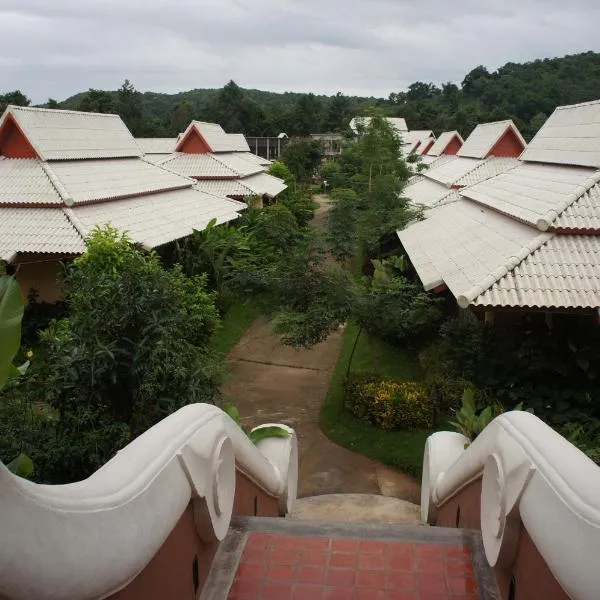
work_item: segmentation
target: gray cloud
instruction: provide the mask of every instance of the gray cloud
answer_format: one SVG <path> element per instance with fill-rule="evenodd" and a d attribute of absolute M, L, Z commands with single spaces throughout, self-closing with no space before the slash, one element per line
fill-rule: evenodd
<path fill-rule="evenodd" d="M 39 103 L 50 96 L 61 99 L 90 87 L 114 89 L 127 77 L 141 90 L 173 92 L 199 87 L 219 87 L 232 78 L 242 86 L 281 91 L 306 91 L 383 96 L 401 90 L 414 81 L 460 81 L 466 72 L 480 63 L 493 69 L 508 61 L 519 62 L 598 48 L 596 25 L 600 18 L 600 4 L 593 0 L 504 0 L 503 4 L 466 0 L 219 0 L 53 0 L 0 0 L 0 92 L 19 88 Z"/>

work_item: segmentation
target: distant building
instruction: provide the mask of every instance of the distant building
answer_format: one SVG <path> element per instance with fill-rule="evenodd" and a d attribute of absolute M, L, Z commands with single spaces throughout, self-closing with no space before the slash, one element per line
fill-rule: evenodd
<path fill-rule="evenodd" d="M 268 160 L 273 161 L 279 160 L 283 150 L 291 140 L 286 133 L 281 133 L 276 137 L 246 136 L 246 140 L 251 152 Z"/>
<path fill-rule="evenodd" d="M 310 134 L 311 138 L 322 142 L 325 156 L 328 159 L 341 155 L 342 149 L 343 135 L 339 133 L 320 133 L 316 134 Z"/>

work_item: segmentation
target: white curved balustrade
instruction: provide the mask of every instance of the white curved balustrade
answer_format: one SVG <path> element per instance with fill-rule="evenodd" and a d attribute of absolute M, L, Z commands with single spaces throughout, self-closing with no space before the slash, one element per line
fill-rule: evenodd
<path fill-rule="evenodd" d="M 199 534 L 206 541 L 223 540 L 229 526 L 234 502 L 236 468 L 268 494 L 279 499 L 281 515 L 291 511 L 297 488 L 298 462 L 297 439 L 291 428 L 289 438 L 268 438 L 254 446 L 243 432 L 223 411 L 213 405 L 195 404 L 180 409 L 137 438 L 89 478 L 81 482 L 57 486 L 39 485 L 17 477 L 0 464 L 0 596 L 12 600 L 93 600 L 106 597 L 123 588 L 139 574 L 161 547 L 192 500 Z"/>
<path fill-rule="evenodd" d="M 422 518 L 434 524 L 437 508 L 455 496 L 470 483 L 482 477 L 481 508 L 482 537 L 488 562 L 492 565 L 510 566 L 515 558 L 521 521 L 556 579 L 570 597 L 579 600 L 597 600 L 600 596 L 600 570 L 597 565 L 600 554 L 600 468 L 579 450 L 531 413 L 514 411 L 499 416 L 465 449 L 468 439 L 458 433 L 438 432 L 428 438 L 425 451 L 422 487 Z"/>

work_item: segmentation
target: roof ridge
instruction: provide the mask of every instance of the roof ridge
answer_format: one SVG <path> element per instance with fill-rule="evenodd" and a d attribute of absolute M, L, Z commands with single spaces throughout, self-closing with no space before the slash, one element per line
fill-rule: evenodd
<path fill-rule="evenodd" d="M 598 104 L 600 103 L 600 99 L 588 101 L 583 102 L 574 104 L 558 106 L 554 109 L 557 111 L 557 110 L 561 110 L 573 108 L 590 105 Z"/>
<path fill-rule="evenodd" d="M 457 302 L 461 308 L 465 309 L 480 295 L 491 288 L 496 283 L 514 269 L 528 257 L 557 235 L 553 233 L 541 233 L 532 240 L 529 244 L 525 244 L 519 253 L 510 257 L 505 264 L 497 268 L 496 270 L 484 277 L 480 283 L 475 285 L 467 292 L 458 296 Z"/>
<path fill-rule="evenodd" d="M 163 166 L 163 163 L 158 164 L 150 161 L 145 158 L 145 155 L 138 158 L 147 164 L 148 164 L 154 167 L 161 169 L 166 172 L 177 175 L 183 179 L 188 180 L 192 184 L 188 187 L 192 188 L 195 181 L 193 178 L 183 175 Z M 155 191 L 151 193 L 156 193 Z"/>
<path fill-rule="evenodd" d="M 241 178 L 243 176 L 242 172 L 227 164 L 224 160 L 217 157 L 214 152 L 212 152 L 207 154 L 222 165 L 234 172 L 237 176 Z"/>
<path fill-rule="evenodd" d="M 71 207 L 61 208 L 63 213 L 69 222 L 73 227 L 77 233 L 85 243 L 86 235 L 84 235 L 85 228 Z"/>
<path fill-rule="evenodd" d="M 66 206 L 70 207 L 74 205 L 74 201 L 73 197 L 69 194 L 66 188 L 59 178 L 54 172 L 48 163 L 45 161 L 40 160 L 41 167 L 44 172 L 56 190 L 59 196 Z"/>
<path fill-rule="evenodd" d="M 121 118 L 118 114 L 114 113 L 99 113 L 88 111 L 79 111 L 68 109 L 52 109 L 44 107 L 21 106 L 15 105 L 7 105 L 6 110 L 12 109 L 10 110 L 22 110 L 34 112 L 47 112 L 56 113 L 79 114 L 92 115 L 106 117 L 114 117 Z"/>
<path fill-rule="evenodd" d="M 577 186 L 576 190 L 570 193 L 557 209 L 551 209 L 542 217 L 536 221 L 536 227 L 541 231 L 547 231 L 555 220 L 567 209 L 586 194 L 592 187 L 600 182 L 600 170 L 597 170 L 586 179 L 581 185 Z"/>

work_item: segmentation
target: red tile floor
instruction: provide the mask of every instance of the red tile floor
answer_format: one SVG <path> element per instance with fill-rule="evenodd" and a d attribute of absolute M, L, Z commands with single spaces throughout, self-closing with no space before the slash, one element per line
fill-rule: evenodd
<path fill-rule="evenodd" d="M 469 547 L 463 545 L 439 544 L 424 542 L 396 542 L 342 538 L 310 537 L 254 532 L 249 535 L 229 597 L 232 600 L 479 600 Z"/>

